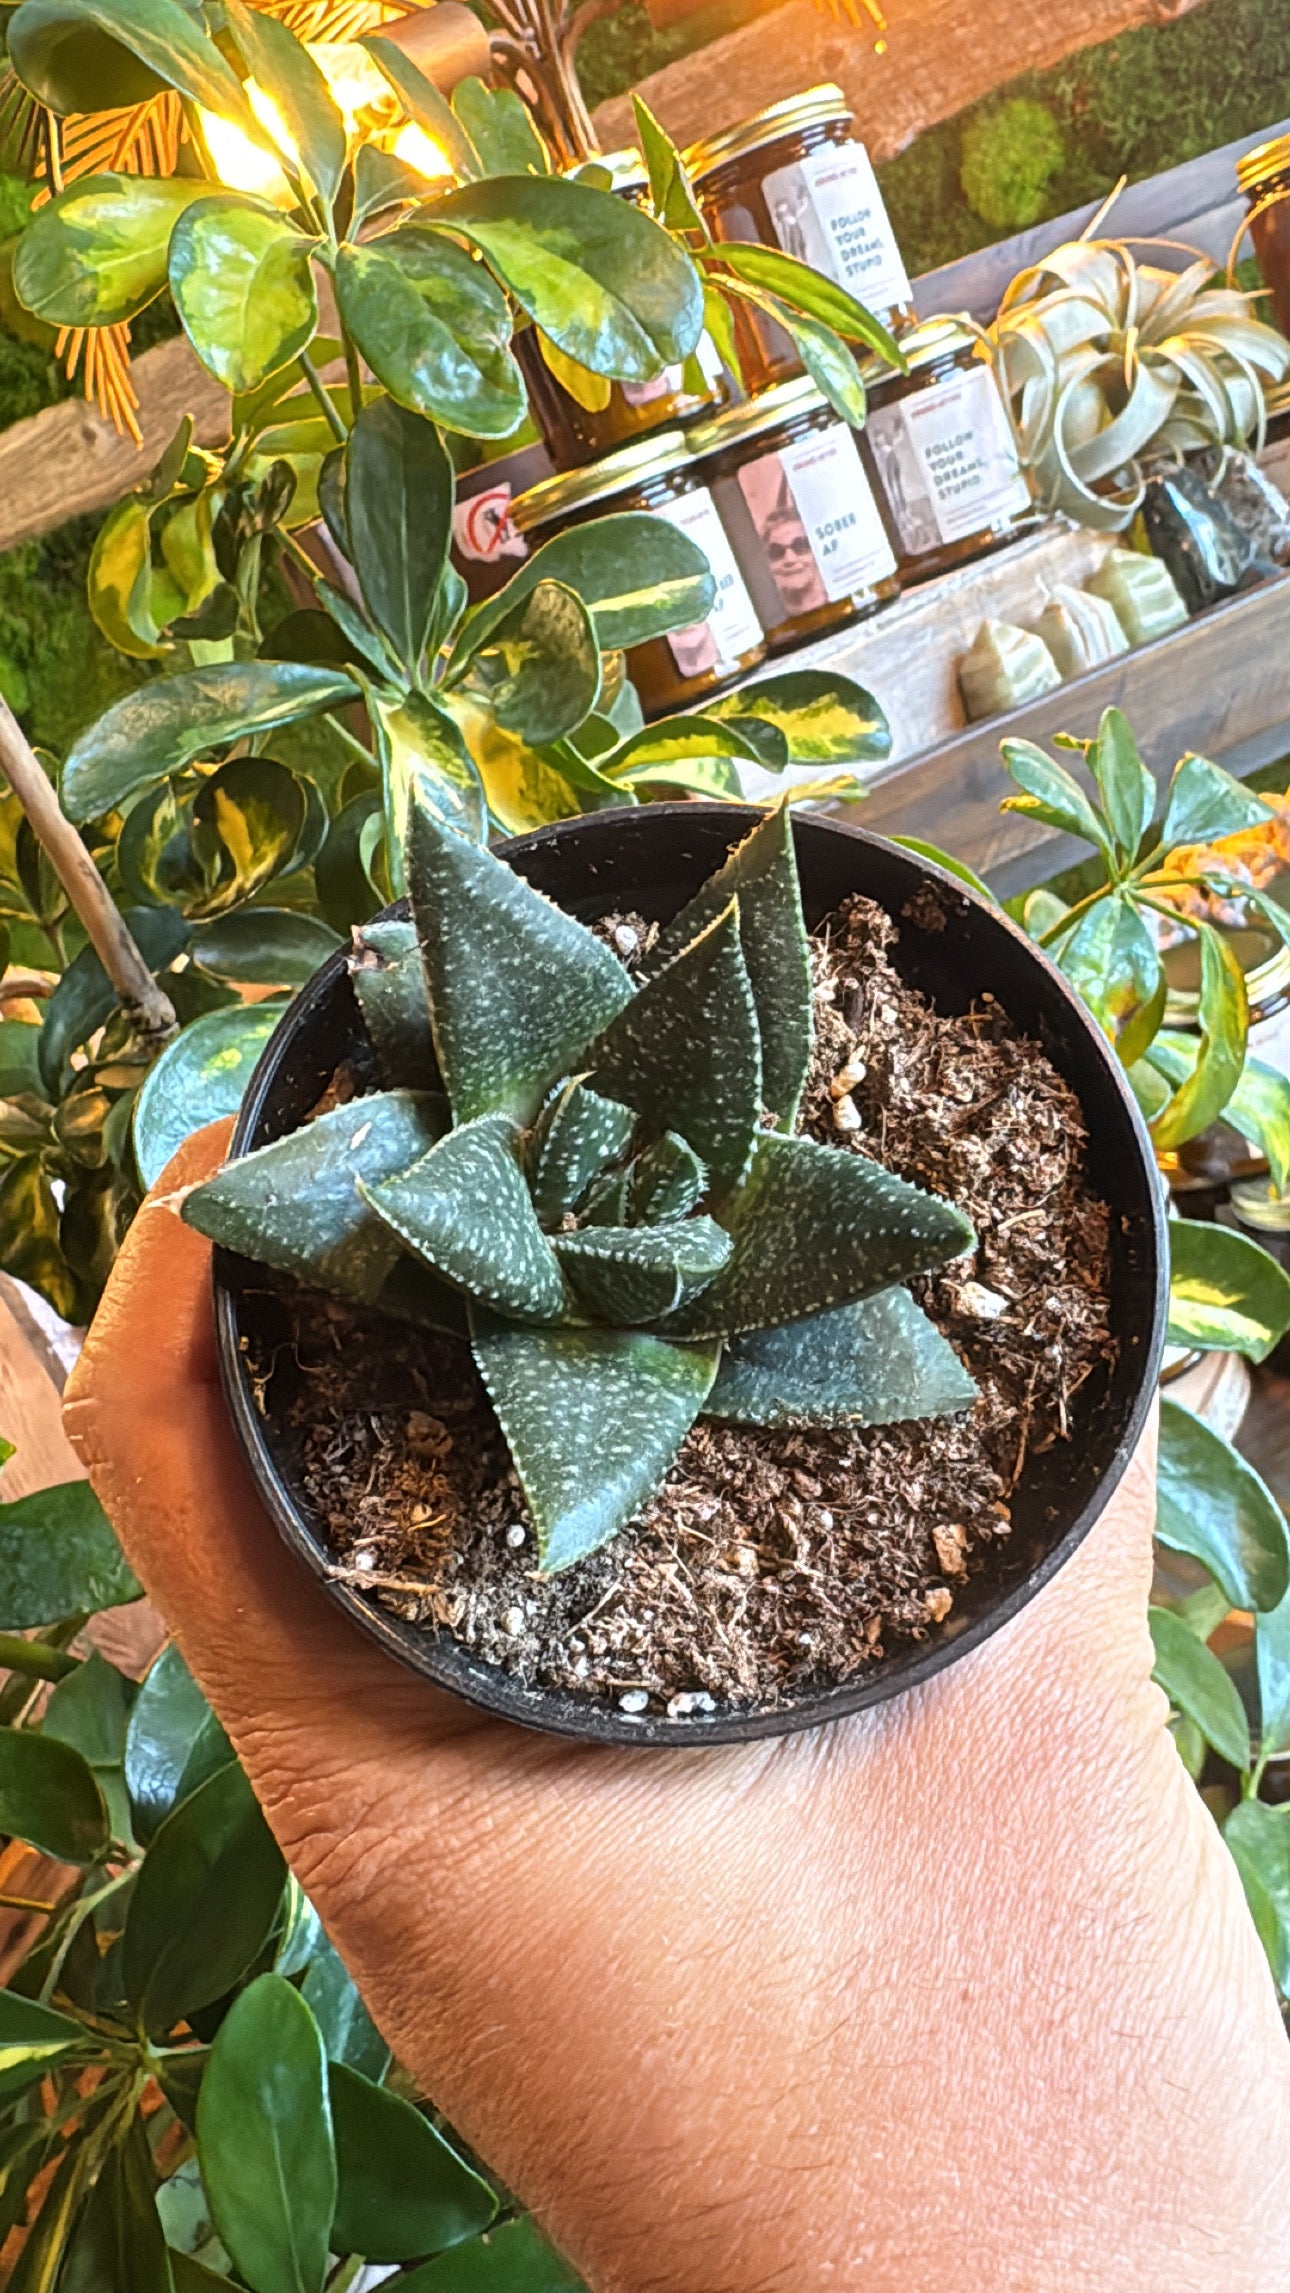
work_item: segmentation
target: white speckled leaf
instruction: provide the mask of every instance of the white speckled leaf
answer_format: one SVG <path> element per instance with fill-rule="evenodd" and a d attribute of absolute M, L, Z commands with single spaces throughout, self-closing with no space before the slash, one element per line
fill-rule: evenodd
<path fill-rule="evenodd" d="M 441 1073 L 459 1123 L 496 1109 L 530 1123 L 551 1080 L 586 1066 L 579 1053 L 633 997 L 631 982 L 615 957 L 589 930 L 548 901 L 488 850 L 463 839 L 436 819 L 413 788 L 406 853 L 407 872 L 429 994 L 431 1020 Z"/>
<path fill-rule="evenodd" d="M 532 1184 L 533 1203 L 540 1222 L 551 1225 L 576 1207 L 590 1184 L 627 1150 L 636 1119 L 630 1109 L 593 1091 L 576 1079 L 565 1086 L 540 1122 Z"/>
<path fill-rule="evenodd" d="M 655 1322 L 704 1288 L 731 1256 L 731 1237 L 709 1217 L 702 1216 L 660 1226 L 617 1227 L 598 1225 L 555 1237 L 554 1247 L 582 1302 L 595 1314 L 618 1326 Z"/>
<path fill-rule="evenodd" d="M 669 1320 L 669 1333 L 688 1338 L 717 1337 L 777 1325 L 850 1302 L 934 1268 L 973 1246 L 973 1227 L 954 1206 L 903 1181 L 865 1156 L 803 1138 L 763 1132 L 757 1139 L 751 1173 L 727 1220 L 736 1245 L 729 1262 L 706 1291 Z"/>
<path fill-rule="evenodd" d="M 634 1107 L 653 1134 L 675 1130 L 707 1165 L 713 1186 L 723 1192 L 736 1188 L 747 1169 L 761 1105 L 761 1061 L 755 1006 L 740 945 L 738 906 L 732 899 L 717 918 L 661 972 L 650 978 L 586 1056 L 595 1088 Z"/>
<path fill-rule="evenodd" d="M 629 1185 L 629 1172 L 610 1172 L 591 1188 L 580 1213 L 582 1227 L 599 1226 L 618 1227 L 627 1223 L 627 1209 Z"/>
<path fill-rule="evenodd" d="M 976 1388 L 954 1350 L 904 1288 L 893 1287 L 861 1301 L 796 1322 L 739 1336 L 726 1347 L 705 1414 L 732 1421 L 767 1425 L 826 1424 L 850 1421 L 875 1425 L 925 1418 L 962 1409 L 975 1399 Z"/>
<path fill-rule="evenodd" d="M 537 1221 L 518 1158 L 522 1135 L 508 1117 L 492 1113 L 455 1128 L 416 1163 L 382 1183 L 363 1188 L 366 1201 L 399 1241 L 453 1286 L 503 1312 L 539 1322 L 555 1322 L 566 1308 L 566 1293 L 558 1262 Z"/>
<path fill-rule="evenodd" d="M 348 965 L 363 1022 L 372 1045 L 383 1086 L 425 1090 L 438 1080 L 424 976 L 414 926 L 410 921 L 376 920 L 356 930 Z"/>
<path fill-rule="evenodd" d="M 447 1116 L 439 1096 L 392 1090 L 373 1094 L 336 1107 L 287 1137 L 235 1161 L 185 1196 L 180 1209 L 185 1221 L 212 1240 L 243 1255 L 283 1270 L 310 1284 L 368 1304 L 377 1303 L 400 1254 L 396 1241 L 358 1195 L 356 1181 L 377 1183 L 416 1161 L 441 1136 Z"/>
<path fill-rule="evenodd" d="M 668 1131 L 639 1157 L 632 1172 L 628 1200 L 631 1224 L 660 1224 L 687 1217 L 706 1189 L 707 1173 L 704 1165 L 677 1133 Z"/>
<path fill-rule="evenodd" d="M 710 1391 L 719 1357 L 717 1348 L 676 1345 L 640 1331 L 574 1329 L 527 1331 L 473 1309 L 475 1357 L 505 1435 L 538 1536 L 540 1567 L 549 1574 L 564 1569 L 606 1543 L 657 1491 Z"/>
<path fill-rule="evenodd" d="M 738 897 L 741 942 L 757 1013 L 762 1047 L 764 1101 L 784 1131 L 791 1131 L 810 1063 L 813 1036 L 810 964 L 789 811 L 787 802 L 777 805 L 743 841 L 659 937 L 648 961 L 651 974 L 672 958 L 719 914 L 733 897 Z"/>

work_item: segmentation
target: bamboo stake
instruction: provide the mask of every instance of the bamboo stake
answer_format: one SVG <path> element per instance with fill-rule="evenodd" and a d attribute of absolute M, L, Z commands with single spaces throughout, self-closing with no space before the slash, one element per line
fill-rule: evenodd
<path fill-rule="evenodd" d="M 56 795 L 6 701 L 0 695 L 0 766 L 102 963 L 123 1008 L 144 1045 L 157 1050 L 177 1029 L 173 1006 L 154 979 L 80 836 L 62 813 Z"/>

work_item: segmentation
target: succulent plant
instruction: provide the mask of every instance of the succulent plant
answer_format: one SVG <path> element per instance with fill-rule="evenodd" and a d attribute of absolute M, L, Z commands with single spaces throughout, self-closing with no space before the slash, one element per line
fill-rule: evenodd
<path fill-rule="evenodd" d="M 599 1548 L 651 1500 L 698 1415 L 757 1425 L 882 1423 L 941 1414 L 967 1406 L 975 1391 L 956 1354 L 901 1285 L 973 1246 L 968 1219 L 857 1151 L 794 1134 L 812 1043 L 810 959 L 787 809 L 772 810 L 661 934 L 635 982 L 607 945 L 489 852 L 444 825 L 413 784 L 406 851 L 413 921 L 386 919 L 358 934 L 352 977 L 384 1085 L 231 1164 L 183 1200 L 184 1218 L 216 1242 L 344 1296 L 469 1340 L 514 1461 L 549 1573 Z"/>

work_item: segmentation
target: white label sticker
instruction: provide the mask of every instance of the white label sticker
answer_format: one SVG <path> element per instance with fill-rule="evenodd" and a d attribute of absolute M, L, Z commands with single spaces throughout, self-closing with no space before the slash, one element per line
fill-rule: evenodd
<path fill-rule="evenodd" d="M 670 634 L 667 641 L 680 674 L 686 677 L 702 674 L 714 667 L 729 668 L 761 643 L 763 632 L 711 495 L 706 488 L 697 488 L 687 494 L 659 505 L 654 513 L 689 536 L 706 555 L 717 589 L 714 603 L 706 621 Z"/>
<path fill-rule="evenodd" d="M 984 364 L 871 413 L 865 431 L 906 548 L 913 555 L 963 538 L 1026 511 L 1031 498 L 997 386 Z"/>
<path fill-rule="evenodd" d="M 884 316 L 913 302 L 910 284 L 869 156 L 863 144 L 824 145 L 764 178 L 762 188 L 780 246 L 850 290 L 877 315 Z"/>
<path fill-rule="evenodd" d="M 850 430 L 840 423 L 812 433 L 739 469 L 740 488 L 787 615 L 795 617 L 873 586 L 895 572 L 896 562 Z"/>
<path fill-rule="evenodd" d="M 1248 1029 L 1248 1055 L 1290 1077 L 1290 1003 L 1285 1008 L 1264 1019 L 1253 1022 Z"/>

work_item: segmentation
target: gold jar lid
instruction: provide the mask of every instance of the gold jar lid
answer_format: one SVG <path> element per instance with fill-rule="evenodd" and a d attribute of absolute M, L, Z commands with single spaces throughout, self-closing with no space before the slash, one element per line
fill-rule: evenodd
<path fill-rule="evenodd" d="M 1252 1018 L 1256 1018 L 1260 1009 L 1290 988 L 1290 948 L 1276 939 L 1271 928 L 1257 924 L 1246 927 L 1224 928 L 1223 932 L 1242 969 Z M 1161 959 L 1167 986 L 1165 1025 L 1171 1027 L 1195 1027 L 1199 1005 L 1200 952 L 1197 938 L 1190 936 L 1163 951 Z"/>
<path fill-rule="evenodd" d="M 611 179 L 607 188 L 615 193 L 633 196 L 649 189 L 649 175 L 641 152 L 636 147 L 628 147 L 608 153 L 598 153 L 577 162 L 563 172 L 575 178 L 582 177 L 589 168 L 607 171 Z"/>
<path fill-rule="evenodd" d="M 724 130 L 696 142 L 683 154 L 683 163 L 691 177 L 699 177 L 762 146 L 814 126 L 852 120 L 850 106 L 841 88 L 833 83 L 823 83 L 807 91 L 774 104 Z"/>
<path fill-rule="evenodd" d="M 800 376 L 773 387 L 690 428 L 686 435 L 696 457 L 716 453 L 735 443 L 757 437 L 795 418 L 832 410 L 810 376 Z"/>
<path fill-rule="evenodd" d="M 683 467 L 694 459 L 688 437 L 676 429 L 653 433 L 589 465 L 545 479 L 512 501 L 509 520 L 522 534 L 558 515 L 593 503 Z"/>
<path fill-rule="evenodd" d="M 1245 154 L 1236 164 L 1237 183 L 1243 192 L 1253 191 L 1290 169 L 1290 135 L 1285 135 L 1263 144 Z"/>

